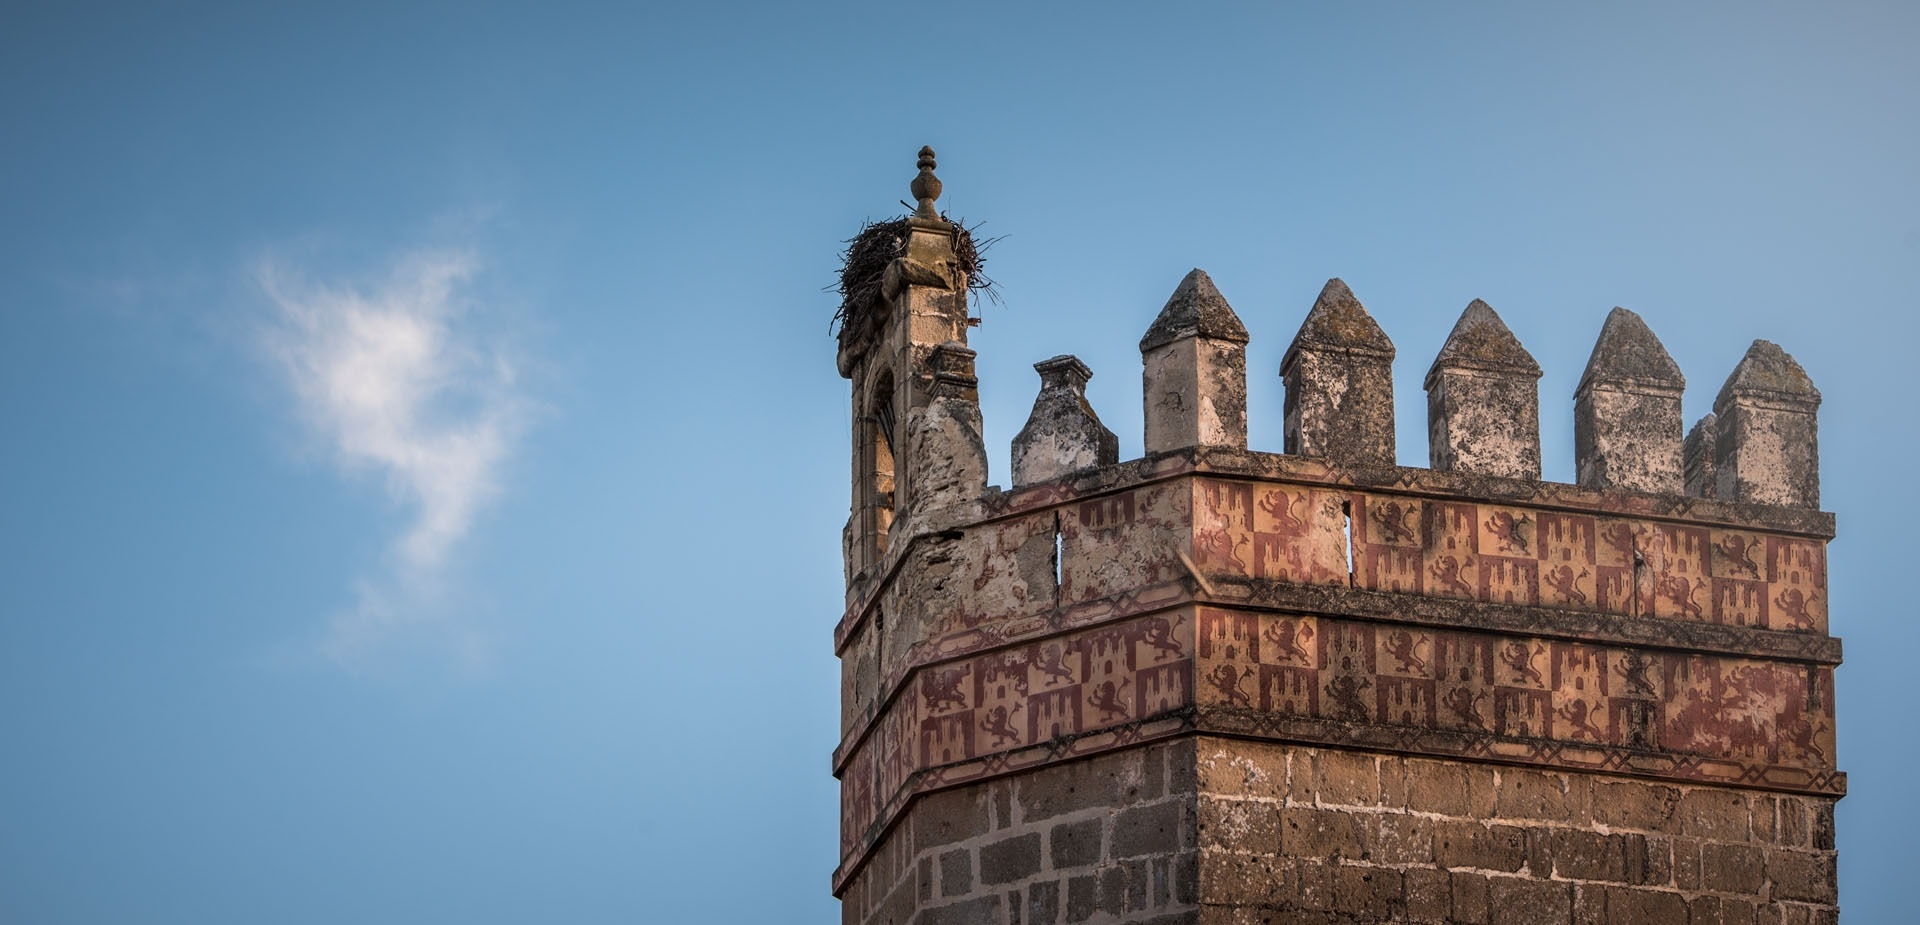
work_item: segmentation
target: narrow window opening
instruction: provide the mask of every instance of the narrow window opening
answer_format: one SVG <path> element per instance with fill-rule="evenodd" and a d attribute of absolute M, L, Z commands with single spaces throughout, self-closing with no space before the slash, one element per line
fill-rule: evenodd
<path fill-rule="evenodd" d="M 1057 591 L 1063 584 L 1064 578 L 1063 574 L 1064 552 L 1064 534 L 1061 529 L 1058 514 L 1055 518 L 1053 562 L 1055 582 Z"/>
<path fill-rule="evenodd" d="M 896 468 L 893 383 L 890 376 L 881 380 L 872 392 L 859 422 L 863 433 L 860 450 L 862 457 L 862 479 L 860 503 L 863 521 L 862 527 L 869 564 L 877 564 L 888 548 L 889 532 L 895 509 Z"/>
<path fill-rule="evenodd" d="M 1351 499 L 1342 501 L 1344 549 L 1349 577 L 1349 587 L 1355 586 L 1356 581 L 1352 508 Z"/>

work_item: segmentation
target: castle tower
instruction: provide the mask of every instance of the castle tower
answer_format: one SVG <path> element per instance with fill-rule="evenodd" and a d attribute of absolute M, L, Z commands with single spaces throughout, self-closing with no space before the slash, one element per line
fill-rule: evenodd
<path fill-rule="evenodd" d="M 1336 279 L 1320 294 L 1284 360 L 1286 454 L 1247 448 L 1244 406 L 1245 327 L 1202 272 L 1183 279 L 1142 340 L 1147 456 L 1123 461 L 1085 394 L 1088 367 L 1068 355 L 1043 361 L 1032 416 L 1014 444 L 1012 489 L 988 488 L 965 315 L 965 233 L 937 216 L 931 151 L 923 151 L 918 213 L 853 243 L 878 285 L 848 287 L 840 370 L 853 381 L 855 458 L 846 609 L 834 634 L 843 668 L 840 859 L 832 881 L 848 924 L 1338 922 L 1588 923 L 1835 922 L 1833 809 L 1847 782 L 1834 765 L 1833 675 L 1841 649 L 1828 630 L 1825 554 L 1834 519 L 1817 510 L 1816 389 L 1780 347 L 1758 341 L 1728 378 L 1711 416 L 1680 440 L 1680 371 L 1638 317 L 1618 308 L 1606 321 L 1575 397 L 1577 486 L 1539 480 L 1537 365 L 1497 314 L 1474 301 L 1428 373 L 1432 469 L 1393 465 L 1389 339 Z M 889 443 L 881 407 L 911 423 Z"/>

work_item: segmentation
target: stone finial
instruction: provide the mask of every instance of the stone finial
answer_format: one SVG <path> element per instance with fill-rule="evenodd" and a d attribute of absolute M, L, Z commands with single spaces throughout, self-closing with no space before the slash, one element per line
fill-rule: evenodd
<path fill-rule="evenodd" d="M 1285 384 L 1285 452 L 1363 464 L 1393 465 L 1396 460 L 1391 367 L 1396 347 L 1341 279 L 1328 280 L 1282 360 L 1279 372 Z"/>
<path fill-rule="evenodd" d="M 1041 387 L 1028 421 L 1012 443 L 1014 488 L 1045 481 L 1070 473 L 1118 462 L 1118 438 L 1102 424 L 1086 398 L 1085 387 L 1093 372 L 1075 356 L 1061 355 L 1034 365 L 1041 378 Z"/>
<path fill-rule="evenodd" d="M 1712 499 L 1717 497 L 1717 461 L 1716 457 L 1717 419 L 1710 411 L 1698 421 L 1688 433 L 1684 442 L 1684 491 L 1688 496 Z"/>
<path fill-rule="evenodd" d="M 1764 340 L 1756 340 L 1729 376 L 1715 400 L 1717 491 L 1719 499 L 1800 507 L 1819 506 L 1817 410 L 1822 398 L 1803 368 L 1779 346 Z"/>
<path fill-rule="evenodd" d="M 929 359 L 933 379 L 927 404 L 910 412 L 905 426 L 911 477 L 907 506 L 917 511 L 932 510 L 978 499 L 986 488 L 987 467 L 974 366 L 976 353 L 963 344 L 951 341 L 936 346 Z"/>
<path fill-rule="evenodd" d="M 1141 340 L 1145 413 L 1145 451 L 1150 454 L 1202 445 L 1246 448 L 1246 393 L 1245 344 L 1250 340 L 1244 326 L 1205 272 L 1194 268 L 1181 282 Z"/>
<path fill-rule="evenodd" d="M 1476 298 L 1463 312 L 1424 380 L 1428 397 L 1431 468 L 1512 478 L 1539 479 L 1541 470 L 1539 442 L 1537 382 L 1542 370 L 1491 307 Z"/>
<path fill-rule="evenodd" d="M 917 201 L 917 209 L 915 217 L 922 219 L 939 219 L 934 203 L 940 196 L 943 188 L 941 182 L 934 172 L 937 165 L 935 151 L 929 146 L 924 146 L 919 150 L 917 163 L 918 173 L 909 186 L 911 194 Z"/>
<path fill-rule="evenodd" d="M 1646 492 L 1679 494 L 1684 486 L 1681 397 L 1686 383 L 1680 369 L 1641 318 L 1632 312 L 1618 306 L 1609 313 L 1575 392 L 1575 443 L 1577 483 L 1585 488 L 1620 488 Z"/>

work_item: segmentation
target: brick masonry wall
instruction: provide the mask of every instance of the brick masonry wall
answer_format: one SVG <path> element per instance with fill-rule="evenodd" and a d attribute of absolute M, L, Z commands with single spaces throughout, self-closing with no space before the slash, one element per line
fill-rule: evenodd
<path fill-rule="evenodd" d="M 1501 923 L 1740 923 L 1746 925 L 1837 922 L 1832 798 L 1669 784 L 1613 777 L 1202 737 L 1196 748 L 1202 924 L 1418 922 Z"/>
<path fill-rule="evenodd" d="M 849 925 L 1058 925 L 1062 923 L 1193 923 L 1199 906 L 1194 741 L 1189 738 L 1053 765 L 1021 775 L 941 791 L 919 798 L 880 842 L 842 895 L 843 921 Z"/>

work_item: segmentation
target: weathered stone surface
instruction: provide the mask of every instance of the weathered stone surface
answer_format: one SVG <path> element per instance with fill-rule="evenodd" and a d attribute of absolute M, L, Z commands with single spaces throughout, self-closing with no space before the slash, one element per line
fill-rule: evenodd
<path fill-rule="evenodd" d="M 1580 486 L 1678 494 L 1683 488 L 1681 397 L 1686 383 L 1677 364 L 1637 314 L 1616 306 L 1608 316 L 1575 393 L 1575 433 L 1577 481 Z"/>
<path fill-rule="evenodd" d="M 1465 309 L 1424 380 L 1428 395 L 1430 452 L 1432 468 L 1521 479 L 1538 479 L 1541 473 L 1537 383 L 1542 371 L 1491 307 L 1476 299 Z"/>
<path fill-rule="evenodd" d="M 1093 372 L 1075 357 L 1062 355 L 1034 364 L 1043 381 L 1029 420 L 1013 441 L 1013 481 L 1016 488 L 1116 462 L 1118 455 L 1118 438 L 1101 423 L 1085 395 L 1085 386 Z"/>
<path fill-rule="evenodd" d="M 1819 506 L 1817 411 L 1822 397 L 1800 365 L 1776 344 L 1757 339 L 1730 375 L 1715 400 L 1717 493 L 1721 499 L 1801 507 Z"/>
<path fill-rule="evenodd" d="M 1280 374 L 1285 384 L 1285 452 L 1369 465 L 1395 464 L 1394 406 L 1391 369 L 1395 346 L 1342 280 L 1329 279 L 1281 362 Z"/>
<path fill-rule="evenodd" d="M 1684 492 L 1690 496 L 1710 499 L 1717 498 L 1718 486 L 1717 453 L 1717 418 L 1710 412 L 1696 422 L 1684 440 Z"/>
<path fill-rule="evenodd" d="M 1193 446 L 1247 447 L 1245 343 L 1249 340 L 1243 325 L 1204 271 L 1194 269 L 1183 279 L 1140 343 L 1143 363 L 1144 443 L 1148 455 Z"/>
<path fill-rule="evenodd" d="M 934 378 L 927 405 L 909 412 L 906 424 L 908 466 L 914 474 L 910 484 L 911 498 L 900 507 L 920 511 L 929 511 L 977 500 L 986 489 L 987 465 L 974 369 L 975 352 L 954 341 L 936 347 L 930 360 Z"/>

